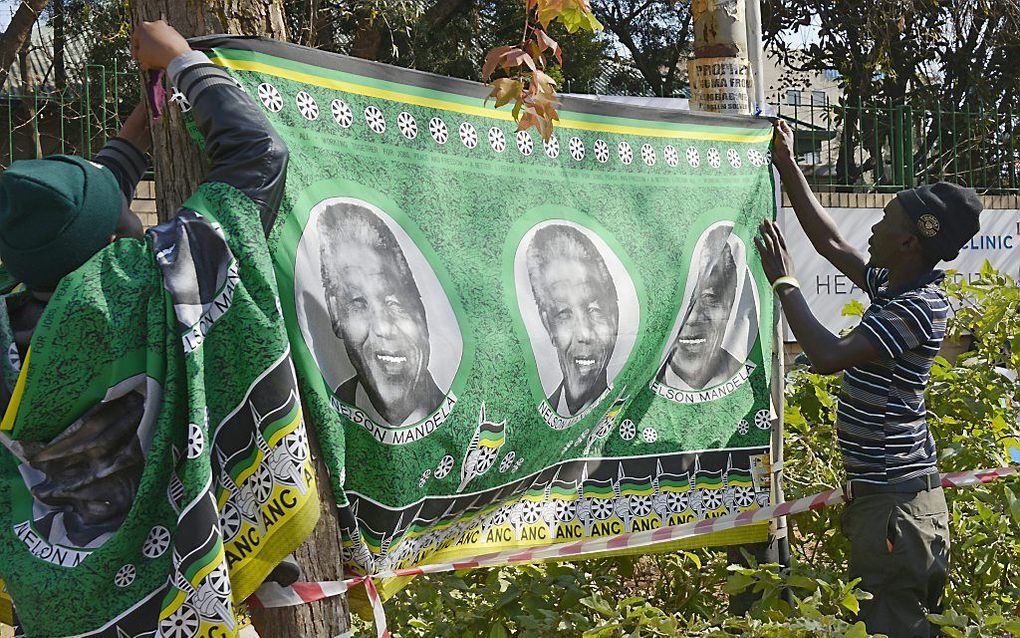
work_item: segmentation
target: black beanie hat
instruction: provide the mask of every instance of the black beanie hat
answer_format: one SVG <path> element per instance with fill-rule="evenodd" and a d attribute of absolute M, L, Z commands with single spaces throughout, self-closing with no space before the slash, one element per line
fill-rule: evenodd
<path fill-rule="evenodd" d="M 915 223 L 915 229 L 926 256 L 950 262 L 957 257 L 961 248 L 977 234 L 980 228 L 979 218 L 983 206 L 974 189 L 942 181 L 936 183 L 898 192 L 896 196 L 907 213 Z"/>

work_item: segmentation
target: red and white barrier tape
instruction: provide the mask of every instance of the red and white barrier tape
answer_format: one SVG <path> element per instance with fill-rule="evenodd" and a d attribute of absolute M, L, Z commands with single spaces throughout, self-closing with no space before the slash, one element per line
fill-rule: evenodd
<path fill-rule="evenodd" d="M 405 576 L 411 576 L 484 567 L 534 562 L 543 560 L 577 558 L 605 552 L 650 547 L 709 533 L 732 529 L 772 519 L 818 509 L 844 502 L 846 498 L 843 490 L 830 490 L 773 506 L 719 517 L 605 538 L 594 538 L 571 543 L 561 543 L 545 547 L 509 550 L 485 554 L 455 562 L 426 565 L 412 568 L 386 571 L 341 581 L 327 581 L 315 583 L 297 583 L 285 588 L 275 583 L 266 583 L 246 601 L 252 607 L 282 607 L 310 603 L 344 593 L 352 586 L 364 583 L 372 606 L 378 638 L 389 638 L 384 609 L 373 580 Z M 1003 468 L 944 474 L 941 481 L 944 488 L 958 488 L 979 485 L 1020 472 L 1020 468 L 1009 466 Z"/>

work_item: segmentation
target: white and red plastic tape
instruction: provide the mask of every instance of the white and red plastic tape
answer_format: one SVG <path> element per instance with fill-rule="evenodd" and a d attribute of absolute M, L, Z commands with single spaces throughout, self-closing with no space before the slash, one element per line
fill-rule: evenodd
<path fill-rule="evenodd" d="M 735 528 L 837 504 L 847 500 L 843 490 L 834 489 L 773 506 L 715 518 L 604 538 L 594 538 L 571 543 L 562 543 L 544 547 L 509 550 L 485 554 L 456 562 L 425 565 L 412 568 L 381 572 L 368 576 L 360 576 L 342 581 L 300 582 L 286 588 L 274 583 L 266 583 L 246 601 L 254 608 L 286 607 L 314 602 L 344 593 L 351 587 L 363 583 L 366 587 L 379 638 L 390 638 L 382 603 L 373 580 L 382 579 L 547 560 L 580 558 L 605 552 L 651 547 L 691 537 Z M 958 488 L 978 485 L 1020 473 L 1020 467 L 1008 466 L 1003 468 L 943 474 L 942 481 L 943 488 Z"/>

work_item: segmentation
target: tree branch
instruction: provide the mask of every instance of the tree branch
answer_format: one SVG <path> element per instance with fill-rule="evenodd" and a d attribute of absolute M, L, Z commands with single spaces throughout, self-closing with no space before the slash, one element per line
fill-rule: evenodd
<path fill-rule="evenodd" d="M 48 4 L 48 0 L 22 0 L 7 29 L 0 37 L 0 89 L 4 86 L 8 77 L 10 68 L 17 58 L 18 53 L 23 47 L 30 34 L 35 23 L 44 8 Z"/>

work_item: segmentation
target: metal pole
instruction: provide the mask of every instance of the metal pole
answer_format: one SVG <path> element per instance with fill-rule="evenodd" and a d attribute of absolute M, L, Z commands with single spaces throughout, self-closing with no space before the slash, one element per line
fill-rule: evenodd
<path fill-rule="evenodd" d="M 759 114 L 766 109 L 766 101 L 764 81 L 764 62 L 765 57 L 762 38 L 762 29 L 760 5 L 760 0 L 746 0 L 746 8 L 748 55 L 752 74 L 753 88 L 753 101 L 751 110 L 752 114 Z"/>

